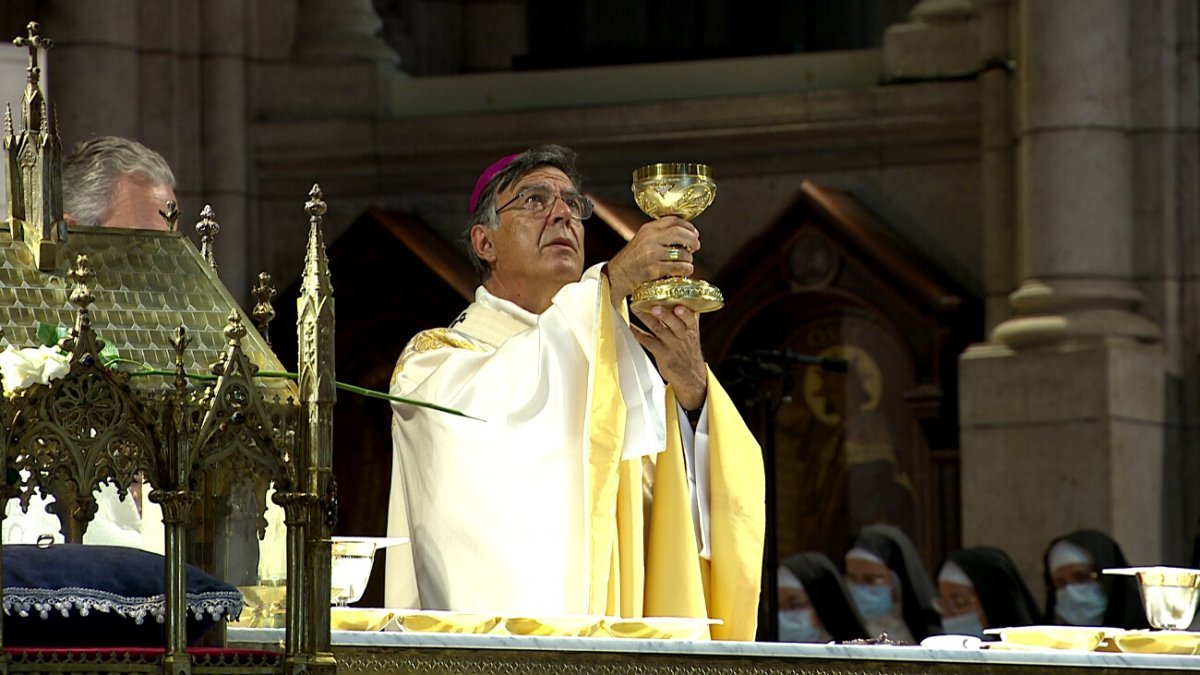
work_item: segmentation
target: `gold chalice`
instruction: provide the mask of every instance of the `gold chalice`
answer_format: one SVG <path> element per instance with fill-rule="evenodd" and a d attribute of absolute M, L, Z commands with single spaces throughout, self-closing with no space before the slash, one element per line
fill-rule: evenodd
<path fill-rule="evenodd" d="M 634 170 L 632 188 L 637 204 L 642 211 L 654 219 L 674 215 L 689 221 L 702 212 L 713 202 L 716 189 L 709 167 L 703 164 L 683 163 L 657 163 Z M 702 280 L 683 277 L 667 277 L 640 285 L 631 295 L 631 307 L 638 311 L 648 311 L 655 306 L 671 307 L 682 304 L 694 312 L 709 312 L 723 307 L 723 296 L 718 288 Z"/>

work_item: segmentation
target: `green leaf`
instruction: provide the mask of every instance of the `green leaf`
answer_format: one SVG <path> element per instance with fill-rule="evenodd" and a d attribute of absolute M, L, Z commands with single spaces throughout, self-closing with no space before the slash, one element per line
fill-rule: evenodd
<path fill-rule="evenodd" d="M 36 332 L 36 336 L 39 343 L 44 346 L 55 346 L 58 341 L 58 328 L 54 325 L 42 322 L 38 322 Z"/>
<path fill-rule="evenodd" d="M 102 365 L 107 368 L 111 366 L 121 358 L 116 347 L 111 343 L 105 343 L 101 349 L 99 355 Z"/>

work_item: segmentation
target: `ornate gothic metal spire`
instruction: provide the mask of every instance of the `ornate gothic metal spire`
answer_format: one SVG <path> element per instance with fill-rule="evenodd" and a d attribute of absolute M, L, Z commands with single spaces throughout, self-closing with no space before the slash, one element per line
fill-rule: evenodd
<path fill-rule="evenodd" d="M 57 121 L 50 119 L 49 108 L 40 87 L 40 68 L 38 64 L 38 49 L 50 49 L 54 42 L 41 36 L 36 21 L 27 25 L 27 35 L 14 39 L 13 44 L 29 49 L 29 66 L 21 113 L 24 128 L 18 133 L 12 127 L 11 112 L 6 112 L 4 143 L 8 176 L 6 187 L 8 203 L 8 224 L 13 238 L 23 240 L 32 251 L 37 267 L 42 270 L 53 270 L 58 245 L 66 240 L 66 227 L 62 216 L 61 147 L 57 134 Z"/>
<path fill-rule="evenodd" d="M 310 219 L 310 230 L 300 297 L 297 302 L 298 330 L 298 366 L 300 397 L 302 408 L 298 442 L 297 464 L 301 491 L 321 500 L 308 506 L 308 569 L 303 573 L 311 579 L 325 579 L 330 572 L 330 548 L 327 542 L 332 531 L 325 510 L 333 503 L 332 486 L 333 407 L 335 399 L 334 360 L 334 302 L 321 226 L 326 207 L 319 186 L 314 184 L 305 207 Z M 305 598 L 312 602 L 308 609 L 308 630 L 302 634 L 300 650 L 306 653 L 326 653 L 330 651 L 328 614 L 314 609 L 329 606 L 329 584 L 315 584 Z"/>
<path fill-rule="evenodd" d="M 42 106 L 44 100 L 40 87 L 40 68 L 38 64 L 38 49 L 48 50 L 54 46 L 54 41 L 39 35 L 40 25 L 36 22 L 30 22 L 27 26 L 27 36 L 19 36 L 13 40 L 13 44 L 19 47 L 26 47 L 29 51 L 29 64 L 27 68 L 27 82 L 23 104 L 23 121 L 26 128 L 40 127 L 44 113 Z"/>
<path fill-rule="evenodd" d="M 323 216 L 327 207 L 318 184 L 313 185 L 304 209 L 309 215 L 310 229 L 300 296 L 298 303 L 299 333 L 302 337 L 299 353 L 300 396 L 302 401 L 327 401 L 331 403 L 335 400 L 335 387 L 332 362 L 334 318 L 333 293 L 322 229 Z M 309 371 L 307 382 L 304 374 L 307 367 Z"/>
<path fill-rule="evenodd" d="M 328 208 L 323 199 L 323 194 L 318 184 L 314 183 L 309 193 L 309 200 L 305 205 L 305 211 L 309 214 L 310 228 L 303 279 L 304 288 L 332 295 L 332 288 L 329 281 L 328 259 L 326 253 L 322 230 L 323 216 Z"/>
<path fill-rule="evenodd" d="M 271 274 L 262 271 L 258 276 L 258 281 L 251 291 L 256 300 L 251 315 L 260 333 L 270 346 L 269 329 L 269 323 L 275 317 L 276 313 L 272 306 L 271 301 L 277 293 L 275 286 L 271 283 Z"/>
<path fill-rule="evenodd" d="M 88 306 L 94 302 L 95 296 L 90 285 L 95 276 L 87 255 L 81 254 L 76 256 L 76 266 L 67 272 L 68 279 L 73 283 L 73 287 L 69 294 L 69 300 L 83 311 L 87 311 Z"/>
<path fill-rule="evenodd" d="M 220 225 L 215 221 L 215 213 L 210 204 L 206 204 L 201 213 L 201 221 L 198 222 L 195 227 L 201 238 L 201 254 L 204 258 L 214 270 L 217 268 L 213 246 L 214 239 L 220 229 Z"/>
<path fill-rule="evenodd" d="M 159 214 L 167 224 L 167 231 L 174 232 L 177 230 L 180 213 L 178 209 L 177 204 L 173 199 L 166 202 L 166 210 L 159 210 Z"/>

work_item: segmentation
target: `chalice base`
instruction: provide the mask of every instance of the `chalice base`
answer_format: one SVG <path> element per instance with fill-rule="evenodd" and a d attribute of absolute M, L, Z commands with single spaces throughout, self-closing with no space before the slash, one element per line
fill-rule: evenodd
<path fill-rule="evenodd" d="M 636 289 L 631 296 L 631 306 L 634 311 L 647 312 L 656 306 L 673 307 L 679 305 L 683 305 L 692 311 L 700 313 L 715 311 L 723 306 L 723 296 L 718 288 L 702 280 L 679 277 L 668 277 L 643 284 Z"/>

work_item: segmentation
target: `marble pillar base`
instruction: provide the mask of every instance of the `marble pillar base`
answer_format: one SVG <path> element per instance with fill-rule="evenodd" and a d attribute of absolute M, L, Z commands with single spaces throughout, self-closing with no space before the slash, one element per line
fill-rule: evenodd
<path fill-rule="evenodd" d="M 1128 282 L 1099 279 L 1062 279 L 1051 281 L 1029 279 L 1008 298 L 1016 316 L 996 326 L 992 333 L 993 341 L 1015 349 L 1026 349 L 1092 341 L 1131 340 L 1155 342 L 1161 339 L 1161 330 L 1158 325 L 1135 311 L 1145 298 Z"/>
<path fill-rule="evenodd" d="M 1074 529 L 1095 528 L 1111 534 L 1122 546 L 1132 565 L 1163 562 L 1163 514 L 1161 489 L 1164 466 L 1166 399 L 1166 359 L 1160 346 L 1108 339 L 1074 346 L 1016 351 L 996 345 L 973 346 L 960 358 L 960 394 L 963 545 L 993 545 L 1007 550 L 1040 597 L 1042 554 L 1051 539 Z"/>

